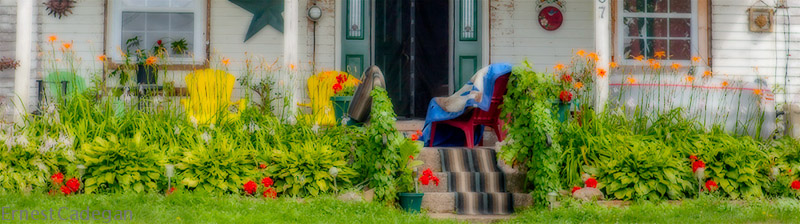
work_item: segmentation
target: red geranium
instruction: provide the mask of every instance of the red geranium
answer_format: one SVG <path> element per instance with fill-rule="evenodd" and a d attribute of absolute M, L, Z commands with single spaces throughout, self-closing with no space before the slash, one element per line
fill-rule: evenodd
<path fill-rule="evenodd" d="M 251 181 L 253 180 L 249 181 L 245 184 L 244 185 L 244 189 L 247 194 L 251 195 L 255 193 L 257 189 L 258 185 L 253 181 Z"/>
<path fill-rule="evenodd" d="M 561 80 L 568 83 L 572 82 L 572 80 L 573 80 L 571 76 L 567 74 L 565 74 L 561 76 Z"/>
<path fill-rule="evenodd" d="M 277 193 L 273 188 L 269 187 L 268 189 L 264 191 L 262 195 L 266 198 L 270 198 L 274 199 L 277 198 Z"/>
<path fill-rule="evenodd" d="M 260 170 L 261 169 L 265 169 L 267 166 L 267 165 L 262 163 L 262 164 L 259 165 Z"/>
<path fill-rule="evenodd" d="M 171 195 L 169 194 L 175 193 L 173 192 L 177 189 L 175 187 L 171 187 L 166 193 L 166 195 Z"/>
<path fill-rule="evenodd" d="M 696 155 L 690 155 L 690 157 L 689 157 L 691 161 L 695 161 L 699 159 L 698 158 Z"/>
<path fill-rule="evenodd" d="M 418 136 L 422 136 L 423 135 L 422 131 L 418 130 L 414 133 L 418 135 Z"/>
<path fill-rule="evenodd" d="M 419 136 L 415 134 L 412 134 L 410 139 L 413 141 L 415 141 L 419 139 Z"/>
<path fill-rule="evenodd" d="M 343 88 L 341 84 L 339 83 L 337 83 L 333 85 L 333 87 L 334 93 L 338 93 L 339 90 L 340 92 Z"/>
<path fill-rule="evenodd" d="M 705 184 L 706 189 L 709 191 L 716 191 L 718 188 L 718 186 L 716 182 L 712 180 L 708 180 Z"/>
<path fill-rule="evenodd" d="M 413 155 L 409 155 L 409 159 L 412 160 L 414 160 L 415 159 Z"/>
<path fill-rule="evenodd" d="M 427 185 L 431 182 L 429 181 L 433 181 L 436 186 L 440 185 L 439 184 L 439 178 L 432 174 L 434 173 L 432 172 L 429 167 L 428 169 L 426 169 L 420 177 L 419 180 L 423 185 Z"/>
<path fill-rule="evenodd" d="M 571 101 L 572 97 L 572 93 L 571 93 L 567 91 L 561 91 L 559 95 L 559 99 L 564 103 L 567 103 Z"/>
<path fill-rule="evenodd" d="M 705 164 L 702 160 L 698 160 L 692 163 L 692 168 L 693 172 L 697 172 L 695 171 L 700 168 L 705 168 Z"/>
<path fill-rule="evenodd" d="M 791 184 L 791 188 L 796 190 L 800 190 L 800 181 L 796 180 L 794 180 Z"/>
<path fill-rule="evenodd" d="M 274 182 L 273 181 L 270 177 L 266 177 L 262 179 L 261 182 L 265 187 L 269 187 L 272 186 Z"/>
<path fill-rule="evenodd" d="M 347 77 L 347 76 L 343 74 L 339 74 L 341 75 L 338 75 L 336 79 L 337 79 L 337 83 L 342 83 L 346 82 L 348 78 Z"/>
<path fill-rule="evenodd" d="M 60 172 L 58 172 L 50 177 L 53 182 L 57 184 L 61 184 L 62 183 L 64 179 L 64 175 Z"/>
<path fill-rule="evenodd" d="M 590 178 L 585 181 L 586 188 L 587 187 L 596 188 L 598 183 L 596 179 L 594 178 Z"/>
<path fill-rule="evenodd" d="M 69 187 L 65 186 L 61 186 L 60 188 L 61 192 L 65 195 L 69 195 L 71 192 L 72 194 L 72 192 Z"/>
<path fill-rule="evenodd" d="M 71 191 L 76 192 L 79 190 L 81 184 L 80 184 L 79 180 L 75 178 L 72 178 L 68 180 L 65 185 L 71 190 Z"/>
<path fill-rule="evenodd" d="M 577 192 L 576 191 L 581 189 L 582 188 L 578 186 L 574 186 L 571 191 L 573 193 Z"/>

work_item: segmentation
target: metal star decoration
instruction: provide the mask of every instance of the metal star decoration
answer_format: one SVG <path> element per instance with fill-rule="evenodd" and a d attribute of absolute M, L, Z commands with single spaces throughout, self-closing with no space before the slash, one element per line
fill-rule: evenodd
<path fill-rule="evenodd" d="M 278 31 L 283 32 L 284 21 L 282 15 L 284 8 L 284 0 L 228 0 L 232 3 L 252 13 L 253 17 L 250 24 L 244 42 L 248 40 L 266 26 L 269 25 L 273 27 Z"/>

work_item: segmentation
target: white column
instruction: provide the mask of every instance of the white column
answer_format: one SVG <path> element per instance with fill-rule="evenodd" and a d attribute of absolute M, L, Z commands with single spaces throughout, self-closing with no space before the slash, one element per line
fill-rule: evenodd
<path fill-rule="evenodd" d="M 29 93 L 31 89 L 30 82 L 33 65 L 32 51 L 33 47 L 33 28 L 35 20 L 34 7 L 34 2 L 38 2 L 33 0 L 27 1 L 17 1 L 16 50 L 16 59 L 20 62 L 19 67 L 15 70 L 14 85 L 14 91 L 15 95 L 14 104 L 16 108 L 16 112 L 14 116 L 16 122 L 21 123 L 23 117 L 27 112 L 26 106 L 32 104 Z"/>
<path fill-rule="evenodd" d="M 288 71 L 284 80 L 287 80 L 286 85 L 286 91 L 292 94 L 292 101 L 289 107 L 291 112 L 290 116 L 294 116 L 294 113 L 297 109 L 297 104 L 300 100 L 301 91 L 306 88 L 302 88 L 298 71 L 301 70 L 298 59 L 299 45 L 298 46 L 299 38 L 299 0 L 286 0 L 284 4 L 284 64 Z"/>
<path fill-rule="evenodd" d="M 609 70 L 610 55 L 611 51 L 610 47 L 609 22 L 610 13 L 611 11 L 609 3 L 612 0 L 594 0 L 595 22 L 595 48 L 599 57 L 597 64 L 597 70 L 601 69 L 607 71 Z M 608 91 L 609 87 L 608 82 L 609 74 L 608 72 L 604 78 L 597 77 L 595 84 L 595 111 L 600 112 L 604 109 L 608 96 Z"/>

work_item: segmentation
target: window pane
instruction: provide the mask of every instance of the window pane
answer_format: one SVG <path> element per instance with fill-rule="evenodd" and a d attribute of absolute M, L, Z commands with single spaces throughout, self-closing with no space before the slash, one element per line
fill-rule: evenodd
<path fill-rule="evenodd" d="M 122 12 L 122 31 L 144 31 L 146 27 L 146 20 L 145 13 L 137 12 Z"/>
<path fill-rule="evenodd" d="M 648 32 L 648 36 L 651 37 L 667 37 L 668 35 L 668 28 L 667 19 L 661 18 L 648 18 L 647 20 L 649 25 Z"/>
<path fill-rule="evenodd" d="M 690 37 L 691 25 L 691 20 L 689 19 L 670 19 L 670 37 Z"/>
<path fill-rule="evenodd" d="M 141 47 L 148 50 L 149 51 L 151 51 L 156 44 L 158 40 L 162 40 L 162 41 L 164 45 L 168 45 L 169 43 L 169 33 L 167 32 L 150 32 L 146 33 L 146 41 L 142 42 L 143 45 Z M 149 52 L 147 53 L 151 53 L 153 52 Z"/>
<path fill-rule="evenodd" d="M 624 8 L 623 6 L 625 12 L 644 12 L 644 0 L 625 0 L 624 4 Z"/>
<path fill-rule="evenodd" d="M 670 40 L 669 45 L 670 43 L 670 49 L 669 53 L 670 55 L 670 59 L 675 60 L 689 60 L 691 55 L 691 45 L 689 40 Z"/>
<path fill-rule="evenodd" d="M 666 13 L 668 9 L 668 0 L 648 0 L 647 3 L 647 12 L 664 13 Z"/>
<path fill-rule="evenodd" d="M 663 39 L 656 39 L 654 40 L 647 40 L 646 49 L 646 58 L 655 58 L 654 56 L 655 52 L 662 51 L 664 51 L 666 55 L 667 53 L 668 55 L 667 48 L 668 41 Z"/>
<path fill-rule="evenodd" d="M 147 31 L 169 31 L 169 13 L 147 13 Z"/>
<path fill-rule="evenodd" d="M 670 12 L 677 13 L 691 13 L 691 0 L 671 0 L 670 5 Z"/>
<path fill-rule="evenodd" d="M 193 31 L 194 25 L 194 14 L 192 13 L 171 13 L 170 16 L 170 31 L 184 31 L 189 32 Z"/>
<path fill-rule="evenodd" d="M 643 37 L 646 35 L 644 31 L 643 33 L 642 27 L 645 23 L 643 18 L 626 18 L 624 19 L 627 29 L 625 29 L 626 35 L 624 36 L 633 37 Z"/>
<path fill-rule="evenodd" d="M 626 39 L 624 44 L 625 48 L 624 53 L 625 51 L 625 58 L 631 59 L 640 55 L 644 55 L 644 49 L 643 45 L 644 41 L 643 39 Z"/>

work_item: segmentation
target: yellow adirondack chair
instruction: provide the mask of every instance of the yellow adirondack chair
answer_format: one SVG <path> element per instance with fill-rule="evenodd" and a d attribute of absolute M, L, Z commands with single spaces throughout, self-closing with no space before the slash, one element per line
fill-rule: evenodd
<path fill-rule="evenodd" d="M 336 124 L 336 121 L 332 103 L 330 99 L 334 94 L 333 85 L 337 83 L 337 76 L 343 74 L 348 77 L 342 86 L 345 87 L 351 87 L 359 84 L 360 80 L 344 72 L 334 71 L 328 71 L 319 73 L 308 78 L 307 82 L 308 90 L 308 94 L 311 102 L 308 104 L 302 104 L 300 105 L 312 108 L 312 119 L 316 124 L 325 125 L 331 125 Z"/>
<path fill-rule="evenodd" d="M 190 118 L 194 118 L 200 124 L 207 124 L 216 120 L 217 116 L 222 116 L 222 119 L 237 119 L 247 104 L 243 99 L 236 102 L 231 102 L 230 100 L 235 81 L 235 77 L 227 72 L 213 69 L 204 69 L 198 70 L 186 75 L 185 79 L 189 95 L 189 99 L 182 99 L 181 102 L 186 110 Z M 236 106 L 237 110 L 234 114 L 228 109 L 232 106 Z"/>

